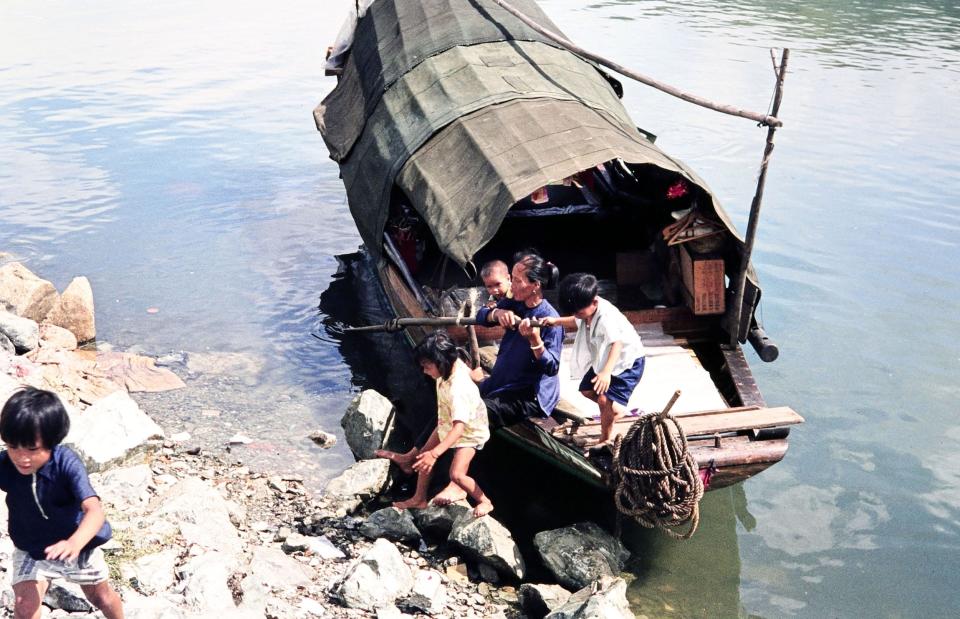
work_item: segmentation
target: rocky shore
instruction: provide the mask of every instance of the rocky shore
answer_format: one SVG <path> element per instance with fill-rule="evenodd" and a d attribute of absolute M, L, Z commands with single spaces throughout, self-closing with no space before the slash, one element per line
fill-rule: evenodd
<path fill-rule="evenodd" d="M 151 358 L 136 354 L 77 349 L 96 335 L 91 290 L 81 277 L 61 293 L 17 262 L 0 263 L 0 405 L 22 383 L 58 392 L 71 414 L 72 428 L 66 441 L 86 462 L 116 535 L 105 548 L 113 580 L 124 601 L 127 616 L 151 618 L 224 617 L 552 617 L 633 617 L 625 600 L 626 584 L 619 576 L 628 554 L 617 540 L 590 522 L 537 534 L 533 541 L 539 556 L 523 558 L 509 531 L 490 515 L 474 519 L 467 503 L 402 511 L 389 507 L 383 497 L 397 473 L 387 460 L 372 459 L 372 450 L 389 443 L 392 405 L 372 390 L 361 394 L 346 408 L 341 432 L 358 461 L 329 482 L 322 494 L 312 492 L 296 472 L 266 474 L 254 471 L 226 453 L 210 453 L 177 428 L 161 428 L 129 392 L 190 388 L 171 370 L 157 366 Z M 44 617 L 97 617 L 78 589 L 61 582 L 49 588 Z M 12 616 L 13 597 L 8 575 L 13 547 L 6 533 L 7 514 L 0 512 L 0 616 Z M 541 562 L 554 577 L 553 583 L 525 582 L 530 559 Z M 338 437 L 319 431 L 314 440 L 329 444 Z"/>

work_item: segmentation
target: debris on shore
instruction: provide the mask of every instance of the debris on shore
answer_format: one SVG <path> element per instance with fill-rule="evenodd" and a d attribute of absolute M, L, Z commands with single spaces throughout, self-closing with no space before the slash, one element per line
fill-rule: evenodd
<path fill-rule="evenodd" d="M 189 433 L 159 426 L 128 393 L 190 388 L 173 372 L 138 354 L 78 350 L 78 344 L 95 338 L 92 297 L 86 278 L 77 278 L 62 294 L 18 263 L 0 261 L 0 405 L 22 384 L 58 392 L 71 414 L 72 429 L 65 442 L 85 460 L 115 533 L 105 549 L 113 583 L 122 596 L 127 616 L 140 618 L 259 617 L 271 618 L 428 616 L 457 618 L 506 617 L 633 617 L 626 603 L 626 583 L 618 577 L 627 554 L 617 540 L 588 523 L 540 534 L 545 539 L 539 560 L 562 585 L 524 582 L 526 564 L 509 531 L 490 515 L 474 518 L 466 502 L 409 511 L 389 507 L 382 497 L 392 478 L 388 460 L 372 458 L 372 450 L 390 441 L 390 402 L 372 391 L 358 395 L 343 418 L 344 439 L 359 460 L 329 482 L 321 496 L 312 497 L 298 473 L 254 471 L 229 455 L 208 453 L 192 443 Z M 44 601 L 49 617 L 98 617 L 78 588 L 61 581 L 52 584 Z M 0 503 L 0 616 L 12 617 L 13 594 L 7 580 L 13 553 L 4 505 Z M 319 429 L 311 438 L 319 444 L 332 445 L 338 437 Z"/>

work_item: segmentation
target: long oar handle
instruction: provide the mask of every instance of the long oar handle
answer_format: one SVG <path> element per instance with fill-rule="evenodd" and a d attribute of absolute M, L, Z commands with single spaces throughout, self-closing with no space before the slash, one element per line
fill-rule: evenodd
<path fill-rule="evenodd" d="M 370 325 L 344 328 L 343 332 L 395 332 L 408 327 L 429 326 L 427 327 L 461 326 L 465 327 L 480 324 L 475 317 L 438 317 L 434 318 L 396 318 L 379 325 Z M 545 327 L 536 318 L 530 320 L 531 327 Z M 499 326 L 496 324 L 485 324 L 480 326 Z M 517 324 L 521 320 L 517 318 L 513 324 Z"/>

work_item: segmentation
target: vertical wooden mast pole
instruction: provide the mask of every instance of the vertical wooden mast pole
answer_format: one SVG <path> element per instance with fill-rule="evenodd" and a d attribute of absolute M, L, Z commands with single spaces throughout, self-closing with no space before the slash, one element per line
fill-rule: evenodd
<path fill-rule="evenodd" d="M 729 325 L 732 346 L 736 346 L 737 342 L 744 339 L 749 327 L 741 333 L 741 326 L 747 274 L 749 267 L 758 225 L 767 170 L 770 158 L 774 149 L 774 136 L 777 126 L 770 124 L 768 128 L 767 137 L 756 190 L 751 207 L 739 272 L 736 281 L 736 292 L 733 304 L 733 318 Z M 789 49 L 784 48 L 779 66 L 774 66 L 777 79 L 775 92 L 771 115 L 776 118 L 782 100 L 784 79 L 786 73 L 789 56 Z"/>

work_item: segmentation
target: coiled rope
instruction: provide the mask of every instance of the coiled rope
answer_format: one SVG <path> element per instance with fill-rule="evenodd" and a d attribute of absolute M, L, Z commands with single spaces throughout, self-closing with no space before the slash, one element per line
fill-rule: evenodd
<path fill-rule="evenodd" d="M 688 451 L 685 434 L 669 411 L 681 393 L 678 389 L 662 412 L 644 414 L 631 426 L 625 435 L 617 437 L 614 445 L 613 470 L 616 487 L 614 497 L 618 511 L 637 520 L 645 528 L 659 528 L 674 539 L 689 539 L 697 529 L 699 521 L 699 502 L 703 495 L 704 489 L 696 461 Z M 674 529 L 688 524 L 688 531 L 682 532 Z"/>

